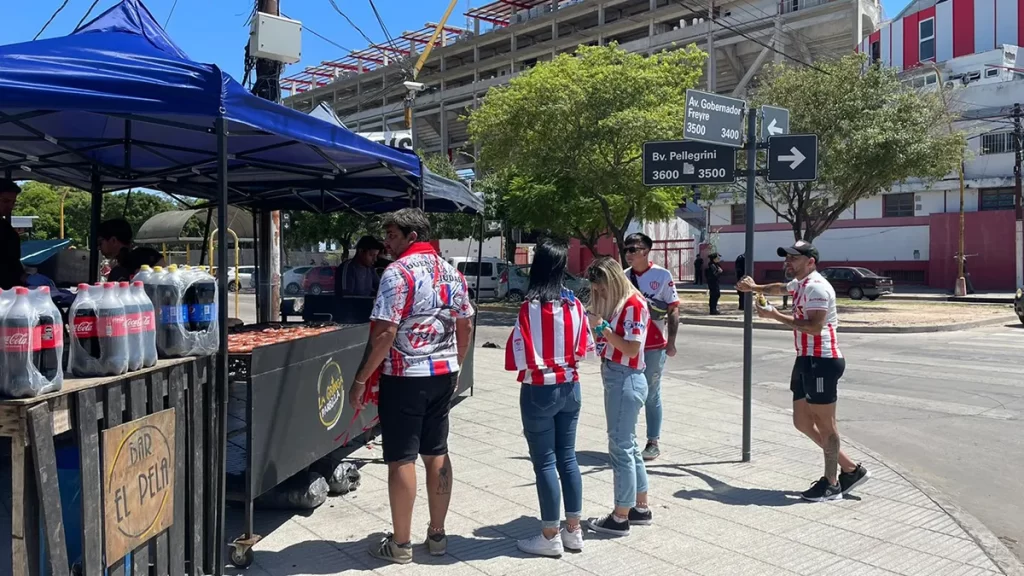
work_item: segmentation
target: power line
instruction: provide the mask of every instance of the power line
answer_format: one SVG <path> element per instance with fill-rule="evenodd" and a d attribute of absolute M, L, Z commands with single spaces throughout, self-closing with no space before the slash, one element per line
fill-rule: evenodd
<path fill-rule="evenodd" d="M 70 0 L 64 0 L 60 6 L 54 11 L 36 35 L 34 36 L 33 41 L 37 40 L 41 35 L 48 27 L 52 23 L 56 17 L 68 4 Z"/>
<path fill-rule="evenodd" d="M 335 0 L 328 0 L 334 10 L 344 18 L 363 38 L 370 46 L 375 48 L 386 58 L 390 59 L 390 56 L 386 52 L 375 45 L 375 42 L 366 35 L 361 28 L 354 23 L 338 6 Z"/>
<path fill-rule="evenodd" d="M 167 28 L 172 17 L 174 13 L 178 0 L 174 0 L 164 24 L 164 28 Z"/>
<path fill-rule="evenodd" d="M 377 9 L 373 0 L 369 0 L 370 6 L 390 46 L 398 53 L 399 49 L 395 41 L 389 32 L 382 18 Z"/>
<path fill-rule="evenodd" d="M 75 28 L 76 32 L 83 24 L 88 18 L 93 10 L 99 2 L 99 0 L 94 0 L 87 11 L 80 20 Z"/>

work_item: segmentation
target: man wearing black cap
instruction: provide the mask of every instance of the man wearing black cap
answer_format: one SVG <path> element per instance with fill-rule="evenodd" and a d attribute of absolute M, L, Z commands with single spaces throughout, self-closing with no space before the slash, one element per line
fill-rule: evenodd
<path fill-rule="evenodd" d="M 337 271 L 335 292 L 339 295 L 346 296 L 375 296 L 379 287 L 380 279 L 375 267 L 378 256 L 384 246 L 380 241 L 371 236 L 363 236 L 356 244 L 356 255 L 342 264 Z"/>
<path fill-rule="evenodd" d="M 790 294 L 793 298 L 792 317 L 772 307 L 754 301 L 759 317 L 773 319 L 794 328 L 794 340 L 797 356 L 791 376 L 791 389 L 793 393 L 793 419 L 795 427 L 817 443 L 824 451 L 825 475 L 801 495 L 805 500 L 821 502 L 840 499 L 871 476 L 865 467 L 853 462 L 841 449 L 835 414 L 838 382 L 845 370 L 845 361 L 839 349 L 836 330 L 838 326 L 835 292 L 831 285 L 816 269 L 819 256 L 817 249 L 809 242 L 799 240 L 792 246 L 778 248 L 777 254 L 785 259 L 785 270 L 794 278 L 787 284 L 780 283 L 759 285 L 746 275 L 737 285 L 739 291 L 776 295 Z"/>

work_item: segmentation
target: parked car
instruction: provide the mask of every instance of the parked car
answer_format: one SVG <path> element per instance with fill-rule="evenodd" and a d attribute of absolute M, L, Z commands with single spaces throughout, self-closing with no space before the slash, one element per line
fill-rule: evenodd
<path fill-rule="evenodd" d="M 305 274 L 313 267 L 309 266 L 301 266 L 287 270 L 282 273 L 282 280 L 281 284 L 286 295 L 294 296 L 302 292 Z"/>
<path fill-rule="evenodd" d="M 860 267 L 829 267 L 820 272 L 830 282 L 838 296 L 847 296 L 855 300 L 860 300 L 866 297 L 870 300 L 875 300 L 880 296 L 893 293 L 893 284 L 891 278 L 878 275 L 868 269 Z"/>
<path fill-rule="evenodd" d="M 228 287 L 229 291 L 235 291 L 242 287 L 247 287 L 252 285 L 252 278 L 255 273 L 256 266 L 241 266 L 236 269 L 235 267 L 229 267 L 228 272 Z"/>
<path fill-rule="evenodd" d="M 1024 324 L 1024 289 L 1018 288 L 1015 295 L 1014 305 L 1014 309 L 1016 313 L 1022 324 Z"/>
<path fill-rule="evenodd" d="M 314 295 L 318 295 L 324 292 L 333 292 L 335 288 L 335 267 L 329 266 L 319 266 L 315 267 L 311 267 L 305 274 L 303 278 L 302 291 Z"/>
<path fill-rule="evenodd" d="M 508 299 L 518 302 L 522 301 L 528 289 L 530 265 L 517 265 L 511 267 L 508 276 Z M 590 288 L 589 283 L 586 279 L 582 278 L 566 273 L 564 283 L 566 288 L 574 292 L 577 297 L 585 301 L 588 297 Z"/>
<path fill-rule="evenodd" d="M 509 263 L 498 258 L 490 257 L 484 257 L 480 262 L 476 258 L 458 257 L 451 257 L 447 260 L 462 273 L 466 279 L 469 287 L 471 297 L 475 297 L 477 289 L 477 281 L 479 273 L 479 291 L 481 299 L 492 299 L 499 300 L 505 298 L 508 288 L 508 277 Z"/>

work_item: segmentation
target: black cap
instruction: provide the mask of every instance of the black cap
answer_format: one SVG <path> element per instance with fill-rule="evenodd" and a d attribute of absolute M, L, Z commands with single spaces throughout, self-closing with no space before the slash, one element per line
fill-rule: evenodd
<path fill-rule="evenodd" d="M 381 242 L 372 236 L 367 235 L 360 238 L 355 247 L 356 250 L 382 250 L 386 247 Z"/>
<path fill-rule="evenodd" d="M 802 240 L 798 240 L 790 247 L 780 247 L 776 250 L 779 257 L 784 257 L 788 255 L 800 255 L 812 258 L 814 258 L 816 262 L 819 261 L 819 254 L 816 248 L 809 242 Z"/>

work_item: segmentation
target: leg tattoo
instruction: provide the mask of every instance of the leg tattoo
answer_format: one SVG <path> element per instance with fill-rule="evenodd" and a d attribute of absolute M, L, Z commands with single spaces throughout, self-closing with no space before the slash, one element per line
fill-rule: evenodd
<path fill-rule="evenodd" d="M 838 434 L 834 432 L 828 436 L 824 447 L 825 467 L 825 476 L 831 481 L 837 478 L 838 470 L 838 464 L 840 449 L 840 439 Z"/>
<path fill-rule="evenodd" d="M 437 491 L 437 495 L 446 495 L 451 493 L 451 478 L 449 465 L 446 463 L 439 469 L 439 479 Z"/>

